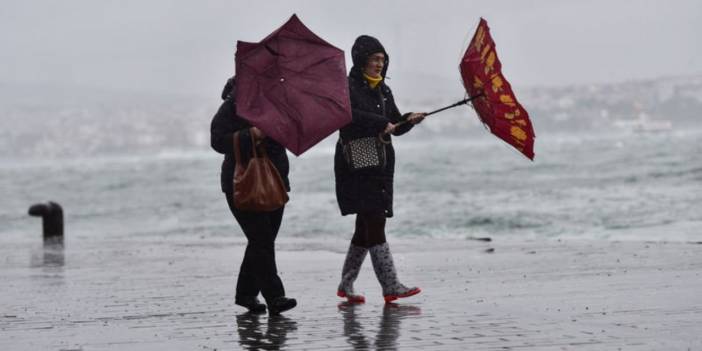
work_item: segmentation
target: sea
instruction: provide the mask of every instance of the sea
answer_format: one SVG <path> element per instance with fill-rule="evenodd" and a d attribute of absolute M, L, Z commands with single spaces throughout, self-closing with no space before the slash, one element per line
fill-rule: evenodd
<path fill-rule="evenodd" d="M 577 132 L 537 134 L 534 162 L 528 159 L 485 130 L 465 136 L 409 135 L 393 139 L 397 157 L 396 166 L 394 216 L 387 221 L 388 238 L 466 239 L 483 237 L 524 240 L 564 239 L 666 241 L 702 242 L 702 130 L 692 128 L 647 132 L 615 131 L 604 133 Z M 242 235 L 227 206 L 218 180 L 222 156 L 204 145 L 200 147 L 149 152 L 69 157 L 39 157 L 3 158 L 0 162 L 0 239 L 16 243 L 37 241 L 41 234 L 41 219 L 27 215 L 32 204 L 55 201 L 64 208 L 66 236 L 76 240 L 81 238 L 126 240 L 130 238 L 223 238 Z M 335 195 L 333 156 L 336 136 L 332 135 L 300 157 L 290 156 L 292 189 L 279 237 L 312 239 L 351 238 L 355 218 L 340 214 Z"/>

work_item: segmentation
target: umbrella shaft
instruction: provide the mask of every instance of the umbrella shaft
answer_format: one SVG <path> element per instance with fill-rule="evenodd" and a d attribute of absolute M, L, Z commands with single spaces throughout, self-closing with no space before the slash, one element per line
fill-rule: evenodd
<path fill-rule="evenodd" d="M 445 110 L 465 104 L 466 104 L 472 100 L 479 97 L 484 96 L 484 95 L 485 94 L 481 93 L 480 94 L 473 96 L 469 97 L 465 99 L 448 106 L 432 111 L 426 114 L 425 117 Z M 395 126 L 398 127 L 408 122 L 407 120 L 396 123 Z M 386 133 L 381 133 L 382 136 Z"/>
<path fill-rule="evenodd" d="M 481 93 L 480 94 L 467 98 L 451 105 L 435 110 L 428 113 L 425 115 L 427 116 L 446 110 L 455 107 L 465 104 L 466 104 L 472 100 L 479 97 L 484 96 L 484 95 L 485 94 Z"/>

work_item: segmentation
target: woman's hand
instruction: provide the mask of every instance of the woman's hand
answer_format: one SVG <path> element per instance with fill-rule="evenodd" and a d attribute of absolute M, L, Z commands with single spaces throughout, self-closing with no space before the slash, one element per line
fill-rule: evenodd
<path fill-rule="evenodd" d="M 385 131 L 384 129 L 384 134 L 388 134 L 392 133 L 395 129 L 396 128 L 395 124 L 391 123 L 388 123 L 386 126 Z"/>
<path fill-rule="evenodd" d="M 412 112 L 407 119 L 408 122 L 414 125 L 418 124 L 422 122 L 426 115 L 426 113 L 418 113 Z"/>

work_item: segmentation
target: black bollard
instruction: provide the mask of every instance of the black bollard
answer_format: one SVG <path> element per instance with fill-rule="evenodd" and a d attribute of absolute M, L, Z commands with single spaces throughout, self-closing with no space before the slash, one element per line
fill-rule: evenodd
<path fill-rule="evenodd" d="M 61 206 L 54 202 L 50 201 L 45 204 L 34 204 L 29 208 L 28 213 L 31 216 L 43 217 L 43 236 L 44 242 L 62 243 L 63 241 L 64 230 L 63 215 L 63 211 Z"/>

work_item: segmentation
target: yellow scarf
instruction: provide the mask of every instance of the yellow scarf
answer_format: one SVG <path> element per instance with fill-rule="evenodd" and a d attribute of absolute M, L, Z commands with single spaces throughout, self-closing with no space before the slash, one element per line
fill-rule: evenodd
<path fill-rule="evenodd" d="M 364 73 L 363 74 L 364 78 L 367 80 L 371 88 L 374 89 L 383 79 L 383 77 L 381 76 L 376 77 L 372 77 Z"/>

